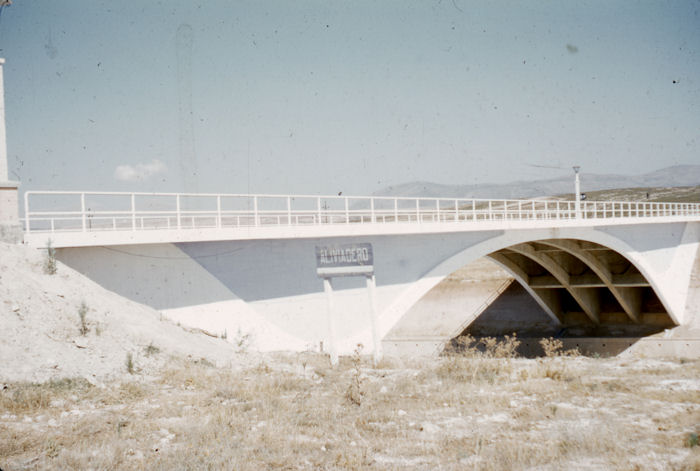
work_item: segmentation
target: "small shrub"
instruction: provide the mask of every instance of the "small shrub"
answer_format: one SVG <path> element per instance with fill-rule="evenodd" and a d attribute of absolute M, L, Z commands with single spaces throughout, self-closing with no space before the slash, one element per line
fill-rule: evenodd
<path fill-rule="evenodd" d="M 46 253 L 44 263 L 44 273 L 49 275 L 53 275 L 57 273 L 56 251 L 52 244 L 51 240 L 49 239 L 46 246 Z"/>
<path fill-rule="evenodd" d="M 563 348 L 563 343 L 561 340 L 552 338 L 542 338 L 539 343 L 543 350 L 545 356 L 549 358 L 559 356 Z"/>
<path fill-rule="evenodd" d="M 550 338 L 542 338 L 539 343 L 542 348 L 544 353 L 547 358 L 559 357 L 560 356 L 580 356 L 580 352 L 577 348 L 566 350 L 564 350 L 562 341 L 558 339 Z"/>
<path fill-rule="evenodd" d="M 238 352 L 245 353 L 249 348 L 251 340 L 251 333 L 243 333 L 239 327 L 236 337 L 233 340 L 233 342 L 237 348 Z"/>
<path fill-rule="evenodd" d="M 151 343 L 146 347 L 145 348 L 145 352 L 146 356 L 149 356 L 157 354 L 161 351 L 160 350 L 157 346 L 155 346 Z"/>
<path fill-rule="evenodd" d="M 449 356 L 454 355 L 473 358 L 512 358 L 517 356 L 517 350 L 521 342 L 517 339 L 517 335 L 514 332 L 512 336 L 507 335 L 501 340 L 494 337 L 484 337 L 477 340 L 473 337 L 469 335 L 464 335 L 454 339 L 446 346 L 444 353 Z"/>
<path fill-rule="evenodd" d="M 485 348 L 485 353 L 488 357 L 495 358 L 514 358 L 517 354 L 517 350 L 521 343 L 517 338 L 517 336 L 514 332 L 511 336 L 506 335 L 500 342 L 498 339 L 489 337 L 485 338 L 481 341 Z"/>
<path fill-rule="evenodd" d="M 130 374 L 134 374 L 135 370 L 135 366 L 133 361 L 133 357 L 131 352 L 127 352 L 125 364 L 128 373 Z"/>
<path fill-rule="evenodd" d="M 85 336 L 89 332 L 89 328 L 88 328 L 86 319 L 86 315 L 89 309 L 85 302 L 82 302 L 78 312 L 80 320 L 80 324 L 79 331 L 81 336 Z"/>
<path fill-rule="evenodd" d="M 45 446 L 45 453 L 48 458 L 53 459 L 57 457 L 60 453 L 61 448 L 60 444 L 53 439 L 49 439 Z"/>
<path fill-rule="evenodd" d="M 216 365 L 206 358 L 202 357 L 200 359 L 196 359 L 192 362 L 195 364 L 209 368 L 214 368 L 217 366 Z"/>
<path fill-rule="evenodd" d="M 448 356 L 452 356 L 473 357 L 481 355 L 481 353 L 478 348 L 479 342 L 471 336 L 467 334 L 458 337 L 452 340 L 446 347 L 443 353 Z"/>
<path fill-rule="evenodd" d="M 699 433 L 689 433 L 686 438 L 685 445 L 689 448 L 693 448 L 699 445 L 700 443 L 700 438 L 698 434 Z"/>
<path fill-rule="evenodd" d="M 351 380 L 345 395 L 347 400 L 351 403 L 360 406 L 362 402 L 362 398 L 364 394 L 362 390 L 361 365 L 361 353 L 363 349 L 363 345 L 361 343 L 356 346 L 351 359 L 352 365 L 352 371 Z"/>

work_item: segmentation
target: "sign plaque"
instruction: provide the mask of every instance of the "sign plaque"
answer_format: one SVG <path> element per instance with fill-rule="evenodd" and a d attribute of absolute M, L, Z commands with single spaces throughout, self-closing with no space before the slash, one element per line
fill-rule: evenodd
<path fill-rule="evenodd" d="M 317 275 L 322 278 L 326 278 L 348 276 L 372 276 L 374 272 L 373 261 L 373 252 L 371 243 L 360 243 L 356 244 L 344 244 L 324 246 L 316 246 L 316 253 Z"/>

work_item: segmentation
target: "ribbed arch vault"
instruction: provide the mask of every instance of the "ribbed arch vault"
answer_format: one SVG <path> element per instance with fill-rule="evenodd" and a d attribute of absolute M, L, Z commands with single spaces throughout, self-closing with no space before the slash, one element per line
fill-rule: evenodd
<path fill-rule="evenodd" d="M 636 266 L 621 254 L 607 247 L 593 242 L 571 239 L 551 239 L 519 243 L 489 254 L 488 257 L 510 273 L 533 297 L 554 322 L 565 328 L 581 328 L 634 325 L 654 326 L 659 329 L 675 325 L 653 288 Z"/>

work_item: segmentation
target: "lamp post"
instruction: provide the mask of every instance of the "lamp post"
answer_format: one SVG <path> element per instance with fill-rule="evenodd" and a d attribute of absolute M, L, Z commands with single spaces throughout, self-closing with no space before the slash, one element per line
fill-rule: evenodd
<path fill-rule="evenodd" d="M 575 216 L 577 219 L 581 217 L 580 206 L 581 199 L 580 188 L 580 180 L 579 176 L 580 166 L 572 166 L 575 173 Z"/>

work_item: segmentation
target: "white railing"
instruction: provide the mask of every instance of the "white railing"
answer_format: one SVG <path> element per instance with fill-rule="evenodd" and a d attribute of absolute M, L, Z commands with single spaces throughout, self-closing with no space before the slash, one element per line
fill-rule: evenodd
<path fill-rule="evenodd" d="M 539 220 L 633 218 L 688 216 L 700 216 L 700 203 L 682 203 L 582 201 L 578 210 L 574 201 L 534 200 L 501 200 L 434 198 L 278 195 L 87 192 L 27 191 L 24 197 L 25 208 L 24 227 L 26 233 L 74 231 L 87 232 L 93 231 L 225 228 L 276 226 L 405 223 L 421 224 L 426 223 Z"/>

